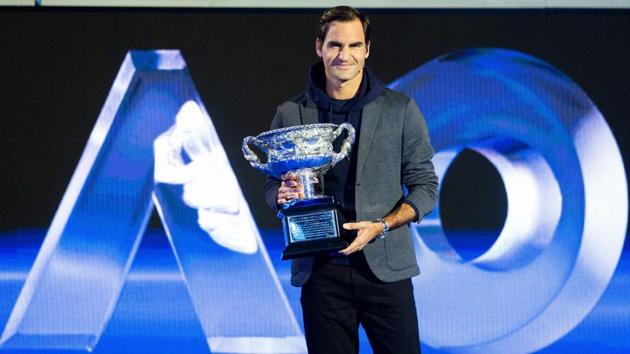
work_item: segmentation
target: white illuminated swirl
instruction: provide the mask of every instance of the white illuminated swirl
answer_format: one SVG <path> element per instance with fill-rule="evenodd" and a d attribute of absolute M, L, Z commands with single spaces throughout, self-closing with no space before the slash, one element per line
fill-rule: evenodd
<path fill-rule="evenodd" d="M 237 182 L 212 152 L 210 141 L 210 124 L 203 114 L 196 102 L 188 101 L 181 108 L 176 117 L 174 125 L 167 131 L 161 134 L 154 142 L 155 162 L 155 182 L 183 185 L 183 201 L 187 206 L 197 209 L 199 226 L 218 244 L 233 251 L 250 254 L 257 251 L 256 237 L 251 231 L 249 223 L 244 222 L 239 203 L 239 187 Z M 187 164 L 181 152 L 186 153 L 190 160 Z"/>

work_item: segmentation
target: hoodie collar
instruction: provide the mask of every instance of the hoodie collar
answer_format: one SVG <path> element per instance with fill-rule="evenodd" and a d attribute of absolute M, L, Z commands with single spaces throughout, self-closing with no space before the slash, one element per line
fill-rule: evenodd
<path fill-rule="evenodd" d="M 334 100 L 325 92 L 325 74 L 323 62 L 319 62 L 310 67 L 309 79 L 307 86 L 307 95 L 316 105 L 319 110 L 332 111 L 343 113 L 359 110 L 382 94 L 384 87 L 384 83 L 376 76 L 372 70 L 365 66 L 363 72 L 363 77 L 357 94 L 346 102 L 342 107 L 338 107 L 332 104 Z"/>

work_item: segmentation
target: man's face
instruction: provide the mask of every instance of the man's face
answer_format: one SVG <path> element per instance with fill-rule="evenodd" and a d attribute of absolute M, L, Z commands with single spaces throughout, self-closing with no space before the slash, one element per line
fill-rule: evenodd
<path fill-rule="evenodd" d="M 329 24 L 327 33 L 323 43 L 318 38 L 316 41 L 316 51 L 318 56 L 322 58 L 325 69 L 327 80 L 339 84 L 353 79 L 360 75 L 365 64 L 365 60 L 369 55 L 369 43 L 366 43 L 362 25 L 359 19 L 349 22 L 344 22 L 334 21 Z"/>

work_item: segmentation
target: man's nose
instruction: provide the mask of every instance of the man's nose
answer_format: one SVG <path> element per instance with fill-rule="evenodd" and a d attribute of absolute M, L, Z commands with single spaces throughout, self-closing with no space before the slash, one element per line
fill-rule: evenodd
<path fill-rule="evenodd" d="M 348 47 L 344 47 L 346 46 L 342 47 L 341 46 L 339 53 L 339 59 L 343 59 L 347 57 L 349 54 L 349 52 Z"/>

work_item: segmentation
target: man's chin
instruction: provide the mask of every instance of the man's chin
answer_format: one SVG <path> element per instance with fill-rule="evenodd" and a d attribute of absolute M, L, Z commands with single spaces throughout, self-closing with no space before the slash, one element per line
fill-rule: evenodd
<path fill-rule="evenodd" d="M 335 78 L 341 82 L 346 82 L 351 80 L 357 77 L 358 75 L 358 73 L 357 72 L 347 73 L 348 72 L 340 73 L 338 71 L 336 76 L 335 74 Z"/>

